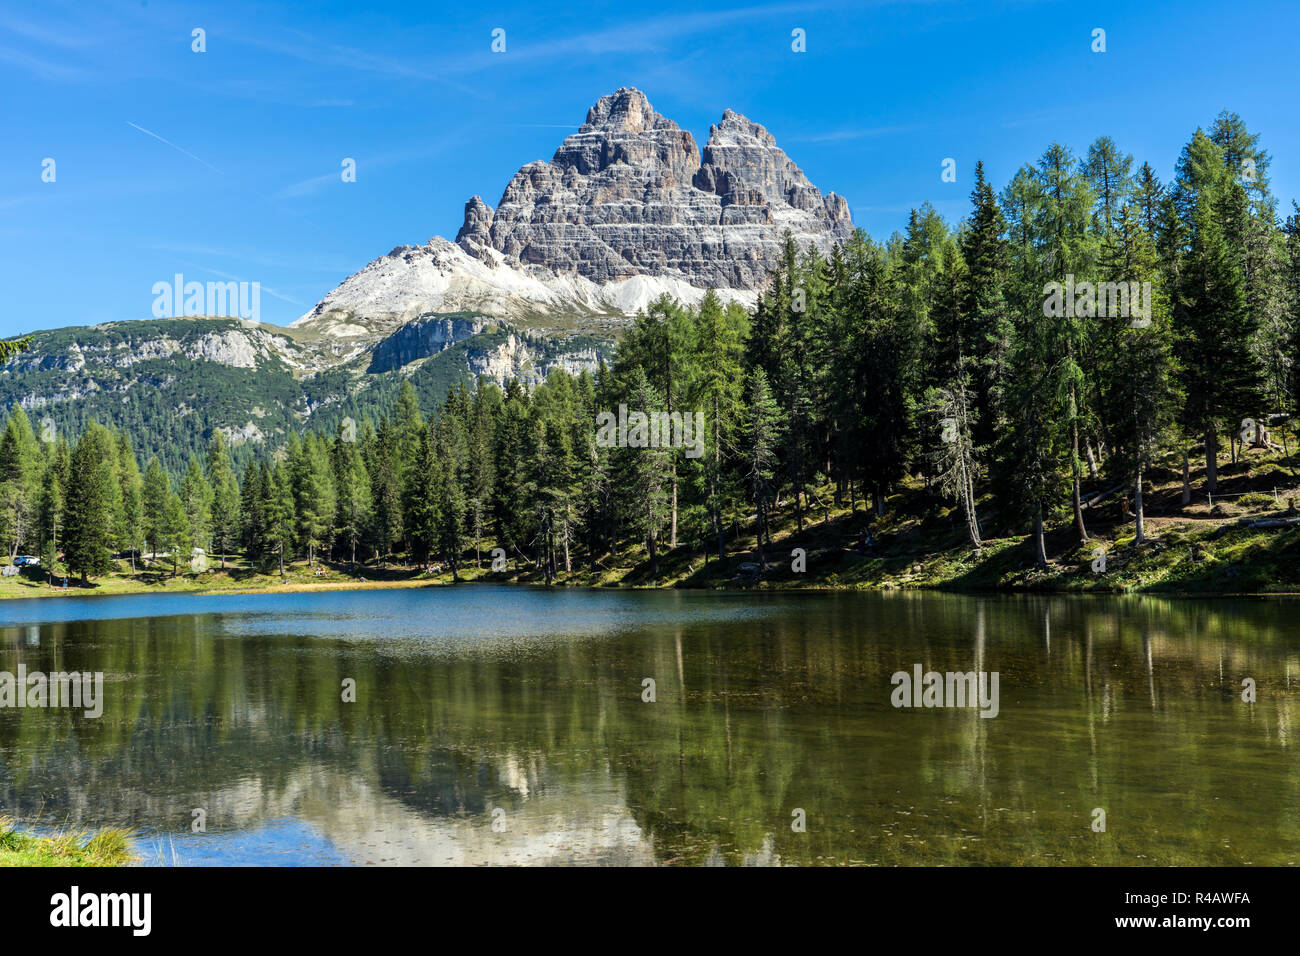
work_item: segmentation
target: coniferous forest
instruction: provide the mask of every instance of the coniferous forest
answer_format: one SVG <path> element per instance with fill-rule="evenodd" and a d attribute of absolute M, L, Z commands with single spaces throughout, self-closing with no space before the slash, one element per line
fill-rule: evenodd
<path fill-rule="evenodd" d="M 862 507 L 868 521 L 886 514 L 888 497 L 910 481 L 945 499 L 974 553 L 990 539 L 1025 535 L 1035 565 L 1050 561 L 1047 532 L 1066 528 L 1077 542 L 1089 541 L 1088 489 L 1120 487 L 1131 503 L 1136 545 L 1146 542 L 1144 495 L 1154 471 L 1182 473 L 1184 503 L 1216 492 L 1220 462 L 1256 447 L 1292 452 L 1287 423 L 1297 406 L 1296 362 L 1300 331 L 1300 209 L 1283 210 L 1269 189 L 1269 154 L 1236 114 L 1225 112 L 1186 144 L 1168 183 L 1105 136 L 1080 155 L 1057 143 L 1015 172 L 999 194 L 978 165 L 965 219 L 951 226 L 927 204 L 911 213 L 904 230 L 881 243 L 859 232 L 826 259 L 787 240 L 783 263 L 752 310 L 708 294 L 697 307 L 662 299 L 637 317 L 621 339 L 614 364 L 575 376 L 558 370 L 536 388 L 485 381 L 452 387 L 439 409 L 421 408 L 408 382 L 391 409 L 326 435 L 308 430 L 237 468 L 221 435 L 179 475 L 165 472 L 146 436 L 93 425 L 78 436 L 37 436 L 24 410 L 14 408 L 0 440 L 0 526 L 11 557 L 39 554 L 44 572 L 90 582 L 118 567 L 183 570 L 197 547 L 218 567 L 234 556 L 277 572 L 293 561 L 441 565 L 457 578 L 466 567 L 485 567 L 494 548 L 551 582 L 578 568 L 607 567 L 632 555 L 656 577 L 663 554 L 683 547 L 707 561 L 733 556 L 743 530 L 762 566 L 771 554 L 773 516 L 783 514 L 801 529 L 835 507 Z M 700 415 L 700 454 L 677 447 L 610 447 L 598 440 L 598 416 L 624 406 L 641 412 Z M 1116 289 L 1134 293 L 1119 310 Z"/>

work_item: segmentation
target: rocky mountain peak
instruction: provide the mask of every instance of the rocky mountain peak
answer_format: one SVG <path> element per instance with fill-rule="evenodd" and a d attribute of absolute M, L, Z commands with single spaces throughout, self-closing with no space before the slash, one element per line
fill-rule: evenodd
<path fill-rule="evenodd" d="M 671 120 L 655 112 L 643 93 L 637 89 L 624 88 L 602 98 L 588 111 L 587 120 L 576 133 L 567 137 L 556 151 L 549 165 L 565 172 L 572 171 L 579 176 L 593 176 L 609 172 L 608 178 L 647 182 L 660 170 L 673 177 L 674 181 L 688 181 L 699 165 L 699 154 L 693 136 Z M 565 182 L 571 187 L 577 180 L 571 174 Z M 627 166 L 625 170 L 612 169 L 619 165 Z"/>
<path fill-rule="evenodd" d="M 585 126 L 613 131 L 637 133 L 654 128 L 660 124 L 676 128 L 676 124 L 655 112 L 644 93 L 634 88 L 621 88 L 614 93 L 603 96 L 588 111 Z"/>
<path fill-rule="evenodd" d="M 601 98 L 588 110 L 586 122 L 563 141 L 549 162 L 535 161 L 523 166 L 508 183 L 495 211 L 476 195 L 466 204 L 465 219 L 455 241 L 468 254 L 489 263 L 499 258 L 515 268 L 539 268 L 558 275 L 575 274 L 601 284 L 639 276 L 666 276 L 696 286 L 752 291 L 759 288 L 778 259 L 786 229 L 802 247 L 810 243 L 825 250 L 853 230 L 846 201 L 832 193 L 823 196 L 781 149 L 766 128 L 729 109 L 712 129 L 702 157 L 691 133 L 657 112 L 641 90 L 624 88 Z"/>

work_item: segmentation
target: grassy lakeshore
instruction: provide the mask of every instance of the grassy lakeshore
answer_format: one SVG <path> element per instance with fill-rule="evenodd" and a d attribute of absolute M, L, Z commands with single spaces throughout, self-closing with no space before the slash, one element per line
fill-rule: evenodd
<path fill-rule="evenodd" d="M 79 832 L 39 836 L 18 831 L 9 819 L 0 817 L 0 866 L 104 867 L 125 865 L 134 861 L 127 831 L 115 829 L 102 830 L 92 835 Z"/>
<path fill-rule="evenodd" d="M 592 564 L 575 558 L 567 573 L 561 564 L 553 583 L 560 586 L 815 589 L 881 589 L 922 588 L 973 591 L 1136 592 L 1206 594 L 1300 593 L 1300 524 L 1256 528 L 1254 521 L 1294 519 L 1295 479 L 1279 456 L 1246 454 L 1238 463 L 1222 462 L 1218 492 L 1212 505 L 1192 470 L 1192 502 L 1182 505 L 1182 476 L 1169 469 L 1155 469 L 1147 496 L 1145 545 L 1135 543 L 1135 524 L 1120 491 L 1101 498 L 1085 511 L 1090 540 L 1081 543 L 1070 524 L 1058 521 L 1048 536 L 1049 566 L 1036 569 L 1028 536 L 986 537 L 981 553 L 974 554 L 954 505 L 915 480 L 884 501 L 882 516 L 871 515 L 863 501 L 834 503 L 832 489 L 824 486 L 812 497 L 801 519 L 790 500 L 772 515 L 772 545 L 764 548 L 764 570 L 755 574 L 759 560 L 752 516 L 738 516 L 727 532 L 728 558 L 706 557 L 698 539 L 661 550 L 655 574 L 643 546 L 632 546 Z M 286 564 L 285 572 L 230 556 L 224 569 L 216 556 L 201 574 L 159 563 L 133 571 L 127 561 L 82 589 L 75 580 L 52 588 L 40 568 L 23 568 L 18 575 L 0 578 L 0 598 L 182 592 L 199 594 L 308 592 L 346 589 L 436 586 L 454 583 L 451 571 L 388 562 L 318 562 L 322 575 L 304 560 Z M 467 552 L 459 580 L 545 585 L 545 575 L 529 558 L 511 549 L 506 571 L 490 571 L 492 543 L 484 542 L 480 553 Z M 865 530 L 873 536 L 873 548 L 861 554 L 856 539 Z M 806 569 L 796 572 L 792 553 L 797 547 L 806 553 Z M 981 501 L 981 520 L 992 529 L 998 517 Z M 1105 570 L 1095 556 L 1105 551 Z"/>

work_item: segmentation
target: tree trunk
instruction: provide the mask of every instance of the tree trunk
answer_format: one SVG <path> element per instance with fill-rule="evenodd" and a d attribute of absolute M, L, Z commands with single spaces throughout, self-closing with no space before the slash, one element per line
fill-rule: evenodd
<path fill-rule="evenodd" d="M 1139 455 L 1136 473 L 1134 502 L 1135 524 L 1136 531 L 1135 538 L 1135 543 L 1140 545 L 1146 543 L 1144 517 L 1143 476 L 1144 468 L 1142 459 Z"/>
<path fill-rule="evenodd" d="M 711 509 L 715 532 L 717 537 L 719 561 L 726 558 L 725 546 L 725 531 L 717 501 L 717 492 L 716 475 L 711 475 L 710 480 L 711 495 L 713 502 Z"/>
<path fill-rule="evenodd" d="M 1217 435 L 1211 427 L 1206 433 L 1205 438 L 1206 472 L 1206 489 L 1209 494 L 1217 492 Z"/>
<path fill-rule="evenodd" d="M 676 455 L 672 457 L 671 490 L 671 517 L 670 548 L 677 548 L 678 508 L 678 480 Z M 568 562 L 567 555 L 567 539 L 566 542 L 566 571 Z"/>
<path fill-rule="evenodd" d="M 1073 479 L 1072 484 L 1072 499 L 1076 530 L 1082 542 L 1088 541 L 1089 537 L 1082 512 L 1081 489 L 1081 472 L 1079 460 L 1079 438 L 1077 422 L 1073 422 L 1072 427 L 1072 441 L 1073 445 L 1072 462 Z"/>
<path fill-rule="evenodd" d="M 962 488 L 962 504 L 967 522 L 968 532 L 973 546 L 977 553 L 983 550 L 975 508 L 973 485 L 969 473 L 963 477 Z"/>
<path fill-rule="evenodd" d="M 1035 511 L 1033 532 L 1036 564 L 1040 569 L 1047 569 L 1047 558 L 1045 546 L 1045 536 L 1041 504 Z"/>
<path fill-rule="evenodd" d="M 1191 501 L 1190 462 L 1190 451 L 1185 446 L 1184 455 L 1183 482 L 1182 489 L 1181 503 L 1183 507 L 1187 507 Z"/>

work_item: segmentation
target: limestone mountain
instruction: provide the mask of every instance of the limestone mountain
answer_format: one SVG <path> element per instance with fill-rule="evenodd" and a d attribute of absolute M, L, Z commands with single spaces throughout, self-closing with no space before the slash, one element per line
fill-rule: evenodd
<path fill-rule="evenodd" d="M 341 338 L 387 332 L 421 313 L 467 310 L 546 326 L 561 318 L 627 317 L 664 292 L 693 303 L 712 287 L 728 298 L 751 303 L 779 257 L 787 230 L 801 247 L 811 244 L 825 251 L 853 232 L 847 202 L 833 192 L 823 195 L 778 146 L 767 129 L 728 109 L 713 127 L 701 154 L 691 133 L 655 111 L 643 93 L 627 87 L 596 101 L 579 130 L 564 140 L 550 160 L 523 165 L 508 182 L 495 210 L 477 195 L 466 203 L 464 221 L 453 243 L 438 236 L 422 246 L 400 246 L 345 281 L 297 323 Z"/>

